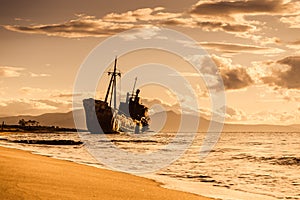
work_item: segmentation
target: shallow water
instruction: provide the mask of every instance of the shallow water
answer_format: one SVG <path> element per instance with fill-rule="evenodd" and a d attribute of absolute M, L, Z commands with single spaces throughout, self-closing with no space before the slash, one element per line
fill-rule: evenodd
<path fill-rule="evenodd" d="M 153 178 L 165 183 L 172 188 L 180 189 L 208 196 L 217 197 L 223 199 L 300 199 L 300 133 L 278 132 L 227 132 L 222 134 L 215 148 L 203 159 L 200 158 L 200 148 L 202 144 L 205 133 L 198 133 L 192 144 L 179 159 L 161 169 L 150 174 L 142 175 Z M 14 143 L 13 140 L 65 140 L 80 141 L 83 137 L 79 137 L 77 133 L 27 133 L 21 134 L 17 134 L 1 135 L 0 145 L 10 147 L 32 151 L 32 152 L 57 158 L 81 163 L 98 167 L 107 167 L 97 161 L 94 157 L 89 154 L 84 145 L 54 145 Z M 162 133 L 146 136 L 139 136 L 128 134 L 94 136 L 97 138 L 92 145 L 98 148 L 103 148 L 98 144 L 109 143 L 106 147 L 109 151 L 116 148 L 120 149 L 124 152 L 134 153 L 142 156 L 159 150 L 169 144 L 176 135 L 176 133 Z M 107 158 L 114 159 L 115 164 L 122 165 L 125 161 L 113 154 L 107 154 Z M 183 143 L 187 142 L 187 133 L 179 133 L 180 141 Z M 138 168 L 149 167 L 149 163 L 145 162 L 138 162 Z M 157 160 L 163 161 L 163 154 L 157 156 Z"/>

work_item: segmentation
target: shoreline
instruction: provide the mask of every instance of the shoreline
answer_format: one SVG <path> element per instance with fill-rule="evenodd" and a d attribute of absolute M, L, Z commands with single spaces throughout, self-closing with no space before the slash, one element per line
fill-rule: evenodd
<path fill-rule="evenodd" d="M 173 179 L 169 177 L 164 177 L 163 180 L 160 180 L 161 186 L 168 189 L 172 189 L 186 192 L 202 196 L 203 195 L 207 196 L 206 195 L 210 198 L 220 200 L 231 200 L 235 199 L 242 200 L 279 200 L 276 197 L 263 194 L 247 192 L 247 191 L 238 190 L 234 190 L 220 187 L 217 187 L 203 183 L 195 182 L 190 182 L 182 180 L 179 180 Z M 158 180 L 159 175 L 150 175 L 148 176 L 142 176 L 153 180 Z"/>
<path fill-rule="evenodd" d="M 27 151 L 4 147 L 0 147 L 0 199 L 7 199 L 23 198 L 27 199 L 32 198 L 52 199 L 56 198 L 67 199 L 105 199 L 109 200 L 114 199 L 185 199 L 190 200 L 194 199 L 203 200 L 213 200 L 213 199 L 190 193 L 171 189 L 167 189 L 160 183 L 154 180 L 125 173 L 102 169 L 77 163 L 34 154 Z"/>
<path fill-rule="evenodd" d="M 154 181 L 160 183 L 160 187 L 184 192 L 206 197 L 213 199 L 221 199 L 225 200 L 242 199 L 256 200 L 257 199 L 272 200 L 279 199 L 274 195 L 277 193 L 272 193 L 258 192 L 254 190 L 245 190 L 242 188 L 225 187 L 221 185 L 216 185 L 200 181 L 195 181 L 192 179 L 182 179 L 164 175 L 160 175 L 159 173 L 149 174 L 133 174 L 133 176 L 143 177 Z M 65 145 L 61 146 L 41 145 L 43 146 L 36 145 L 13 143 L 5 141 L 1 142 L 1 138 L 7 138 L 4 132 L 0 137 L 0 147 L 12 149 L 17 149 L 22 151 L 29 152 L 32 154 L 51 158 L 79 164 L 86 166 L 90 166 L 99 169 L 105 169 L 117 172 L 119 172 L 106 166 L 98 162 L 86 149 L 81 146 L 74 146 L 70 151 L 70 147 Z M 69 137 L 69 134 L 66 138 L 77 141 L 77 137 Z M 39 139 L 44 140 L 44 135 Z M 56 141 L 57 138 L 49 137 Z M 65 137 L 59 137 L 60 139 L 64 139 Z M 24 137 L 30 139 L 32 137 Z M 25 139 L 24 138 L 23 134 L 21 138 Z M 19 137 L 14 138 L 19 140 Z M 48 136 L 46 138 L 50 139 Z M 179 173 L 179 177 L 181 177 Z"/>
<path fill-rule="evenodd" d="M 208 184 L 199 182 L 192 182 L 159 175 L 151 174 L 140 175 L 136 175 L 124 172 L 119 172 L 115 170 L 107 168 L 104 166 L 93 162 L 89 158 L 85 161 L 73 159 L 67 159 L 63 156 L 55 156 L 54 152 L 49 153 L 43 152 L 39 152 L 39 149 L 34 150 L 31 148 L 25 148 L 25 146 L 19 146 L 12 145 L 14 146 L 7 145 L 8 143 L 0 144 L 0 148 L 3 148 L 22 151 L 27 152 L 33 155 L 39 155 L 43 157 L 47 157 L 52 159 L 64 161 L 78 164 L 91 167 L 98 169 L 103 169 L 115 172 L 128 174 L 130 175 L 144 178 L 149 179 L 157 183 L 158 183 L 159 187 L 197 195 L 201 197 L 206 197 L 209 199 L 222 199 L 226 200 L 239 199 L 246 199 L 253 200 L 260 199 L 271 200 L 275 200 L 274 196 L 270 196 L 265 194 L 255 193 L 247 191 L 230 189 L 226 188 L 218 187 Z M 89 152 L 88 154 L 84 156 L 90 156 Z M 0 156 L 1 159 L 1 153 Z"/>

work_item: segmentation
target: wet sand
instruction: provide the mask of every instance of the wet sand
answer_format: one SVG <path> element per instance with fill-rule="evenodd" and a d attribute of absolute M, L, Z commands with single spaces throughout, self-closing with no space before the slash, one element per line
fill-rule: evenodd
<path fill-rule="evenodd" d="M 0 147 L 0 199 L 90 199 L 113 200 L 122 200 L 127 199 L 134 200 L 149 199 L 161 200 L 159 199 L 170 200 L 176 199 L 181 200 L 207 200 L 211 199 L 183 192 L 163 188 L 156 182 L 152 180 L 124 173 L 101 169 L 70 162 L 33 154 L 29 152 L 19 150 Z"/>

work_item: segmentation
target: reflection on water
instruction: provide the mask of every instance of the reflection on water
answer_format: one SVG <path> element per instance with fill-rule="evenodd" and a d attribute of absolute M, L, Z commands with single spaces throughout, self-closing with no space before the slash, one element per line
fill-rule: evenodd
<path fill-rule="evenodd" d="M 218 143 L 215 147 L 205 159 L 200 159 L 199 154 L 200 149 L 205 133 L 199 133 L 193 143 L 182 157 L 167 167 L 155 173 L 159 179 L 170 178 L 177 180 L 181 180 L 192 184 L 199 183 L 203 183 L 215 188 L 225 189 L 229 198 L 223 197 L 225 199 L 235 199 L 230 191 L 242 191 L 255 194 L 261 194 L 280 199 L 300 199 L 300 133 L 293 133 L 283 132 L 279 133 L 271 132 L 232 133 L 228 132 L 222 134 Z M 77 133 L 46 133 L 40 134 L 22 133 L 3 135 L 2 134 L 0 138 L 0 145 L 27 150 L 40 154 L 99 167 L 104 167 L 101 163 L 99 164 L 86 150 L 83 144 L 75 144 L 71 145 L 57 144 L 48 145 L 44 144 L 31 144 L 15 143 L 12 141 L 23 140 L 39 141 L 43 140 L 64 141 L 81 141 Z M 110 135 L 106 136 L 111 142 L 109 147 L 113 148 L 117 147 L 123 150 L 143 154 L 159 150 L 169 143 L 174 137 L 176 133 L 161 133 L 159 134 L 153 134 L 148 137 L 138 137 L 128 134 Z M 185 133 L 179 133 L 183 143 L 185 142 Z M 100 140 L 97 142 L 105 142 L 105 140 Z M 112 157 L 115 155 L 107 155 Z"/>

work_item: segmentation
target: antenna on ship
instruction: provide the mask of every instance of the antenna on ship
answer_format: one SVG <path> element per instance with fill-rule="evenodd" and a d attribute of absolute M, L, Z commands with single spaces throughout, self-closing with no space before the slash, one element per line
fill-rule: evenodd
<path fill-rule="evenodd" d="M 114 93 L 114 109 L 116 109 L 116 77 L 119 76 L 121 77 L 121 73 L 119 72 L 117 72 L 117 55 L 115 58 L 114 67 L 113 71 L 108 72 L 108 75 L 111 75 L 111 77 L 107 92 L 105 98 L 105 102 L 108 103 L 107 101 L 108 99 L 109 94 L 111 94 L 110 101 L 110 107 L 111 105 L 112 100 L 113 96 Z"/>

